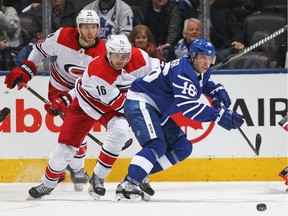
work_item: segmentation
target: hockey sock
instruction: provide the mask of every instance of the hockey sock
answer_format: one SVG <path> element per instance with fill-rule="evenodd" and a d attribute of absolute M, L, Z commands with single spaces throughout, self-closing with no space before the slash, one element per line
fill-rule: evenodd
<path fill-rule="evenodd" d="M 53 150 L 50 155 L 50 159 L 49 159 L 45 174 L 42 177 L 42 181 L 44 185 L 50 188 L 55 188 L 58 183 L 59 179 L 63 174 L 63 173 L 71 160 L 75 154 L 77 150 L 76 148 L 68 145 L 58 143 Z"/>
<path fill-rule="evenodd" d="M 94 173 L 99 177 L 102 178 L 106 178 L 110 172 L 119 155 L 113 154 L 112 153 L 108 151 L 103 148 L 102 148 L 98 157 L 98 160 L 94 169 Z"/>
<path fill-rule="evenodd" d="M 142 150 L 135 155 L 130 163 L 128 170 L 128 179 L 132 179 L 132 182 L 137 185 L 148 175 L 160 156 L 161 157 L 165 153 L 166 145 L 165 141 L 164 141 L 160 139 L 152 139 L 154 140 L 150 140 L 147 144 L 146 143 Z"/>
<path fill-rule="evenodd" d="M 80 146 L 78 151 L 74 156 L 70 162 L 69 165 L 72 169 L 77 171 L 81 169 L 82 168 L 84 168 L 86 152 L 87 150 L 87 142 L 85 142 L 80 145 L 82 146 Z"/>
<path fill-rule="evenodd" d="M 154 166 L 150 173 L 152 174 L 168 168 L 183 160 L 189 156 L 191 154 L 193 147 L 190 141 L 188 140 L 187 140 L 186 136 L 183 136 L 174 143 L 170 145 L 169 144 L 169 148 L 167 148 L 165 155 L 160 158 L 159 159 L 154 165 Z"/>

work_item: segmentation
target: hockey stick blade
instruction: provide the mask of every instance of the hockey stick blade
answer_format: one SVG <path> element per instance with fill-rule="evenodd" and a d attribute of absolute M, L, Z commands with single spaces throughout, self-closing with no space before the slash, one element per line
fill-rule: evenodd
<path fill-rule="evenodd" d="M 5 120 L 5 119 L 10 113 L 10 109 L 6 107 L 4 108 L 0 111 L 0 123 Z"/>
<path fill-rule="evenodd" d="M 259 154 L 261 145 L 262 139 L 261 135 L 258 133 L 257 135 L 256 133 L 255 147 L 256 153 L 258 157 Z"/>

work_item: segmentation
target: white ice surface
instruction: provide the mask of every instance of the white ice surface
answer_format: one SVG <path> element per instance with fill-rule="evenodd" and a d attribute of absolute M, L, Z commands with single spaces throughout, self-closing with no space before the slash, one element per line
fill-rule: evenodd
<path fill-rule="evenodd" d="M 197 182 L 181 183 L 177 182 L 161 183 L 152 182 L 152 185 L 156 192 L 149 202 L 140 201 L 136 202 L 117 202 L 113 201 L 115 194 L 115 189 L 118 183 L 106 183 L 107 194 L 99 201 L 94 201 L 87 192 L 88 188 L 88 184 L 84 186 L 84 191 L 80 192 L 74 192 L 72 183 L 60 183 L 51 194 L 38 201 L 27 201 L 28 191 L 31 187 L 40 183 L 0 183 L 0 216 L 87 216 L 170 216 L 271 216 L 288 216 L 288 193 L 285 192 L 287 187 L 281 182 Z M 266 211 L 257 211 L 256 205 L 260 203 L 264 203 L 268 206 Z"/>

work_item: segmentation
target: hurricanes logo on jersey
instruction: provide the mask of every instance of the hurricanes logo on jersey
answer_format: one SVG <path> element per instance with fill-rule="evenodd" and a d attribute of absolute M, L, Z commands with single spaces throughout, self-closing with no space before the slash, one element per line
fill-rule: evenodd
<path fill-rule="evenodd" d="M 69 74 L 75 78 L 77 78 L 83 75 L 84 71 L 85 71 L 85 67 L 83 67 L 76 65 L 70 64 L 66 64 L 64 67 L 65 71 Z"/>

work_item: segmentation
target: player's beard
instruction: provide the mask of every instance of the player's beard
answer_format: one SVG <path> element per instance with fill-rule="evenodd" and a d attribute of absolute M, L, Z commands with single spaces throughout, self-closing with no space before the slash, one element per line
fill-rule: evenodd
<path fill-rule="evenodd" d="M 80 42 L 81 46 L 87 47 L 91 46 L 95 44 L 95 40 L 96 36 L 94 37 L 87 37 L 89 36 L 85 37 L 86 36 L 82 37 L 84 36 L 80 33 L 79 40 L 79 44 Z"/>

